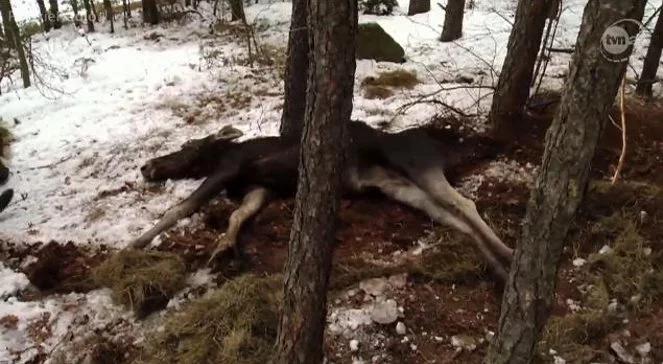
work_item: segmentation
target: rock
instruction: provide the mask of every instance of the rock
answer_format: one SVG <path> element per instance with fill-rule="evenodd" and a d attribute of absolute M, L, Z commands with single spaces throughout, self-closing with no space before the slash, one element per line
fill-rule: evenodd
<path fill-rule="evenodd" d="M 625 348 L 618 342 L 612 342 L 610 346 L 610 347 L 612 351 L 617 357 L 620 361 L 624 363 L 631 364 L 635 363 L 635 358 L 627 352 Z"/>
<path fill-rule="evenodd" d="M 359 341 L 355 339 L 354 339 L 349 342 L 349 345 L 351 352 L 357 352 L 359 348 Z"/>
<path fill-rule="evenodd" d="M 581 267 L 585 265 L 586 264 L 586 260 L 582 258 L 577 258 L 572 261 L 574 262 L 572 262 L 575 267 Z"/>
<path fill-rule="evenodd" d="M 642 358 L 647 357 L 651 351 L 651 344 L 648 342 L 646 342 L 636 346 L 635 349 Z"/>
<path fill-rule="evenodd" d="M 404 323 L 399 321 L 396 326 L 396 330 L 397 334 L 401 335 L 405 335 L 407 330 L 405 325 Z"/>
<path fill-rule="evenodd" d="M 467 84 L 471 84 L 474 82 L 474 78 L 472 75 L 468 74 L 459 74 L 461 75 L 457 75 L 454 80 L 456 83 Z"/>
<path fill-rule="evenodd" d="M 376 297 L 383 295 L 384 291 L 388 288 L 388 280 L 384 278 L 373 278 L 360 282 L 359 287 L 362 290 L 366 293 Z"/>
<path fill-rule="evenodd" d="M 405 287 L 407 283 L 407 273 L 403 273 L 403 274 L 394 275 L 390 276 L 388 280 L 390 285 L 393 289 L 401 289 Z"/>
<path fill-rule="evenodd" d="M 604 245 L 599 251 L 598 253 L 602 255 L 604 254 L 608 254 L 612 253 L 612 248 L 610 246 L 606 245 Z"/>
<path fill-rule="evenodd" d="M 465 350 L 470 352 L 475 350 L 477 346 L 476 341 L 473 337 L 466 335 L 455 335 L 451 337 L 451 342 L 452 346 L 458 349 Z"/>
<path fill-rule="evenodd" d="M 357 59 L 372 59 L 379 62 L 390 62 L 401 63 L 405 61 L 404 57 L 405 53 L 402 47 L 377 23 L 364 23 L 359 25 L 358 30 L 356 55 Z"/>
<path fill-rule="evenodd" d="M 375 322 L 381 324 L 390 324 L 395 322 L 398 318 L 398 307 L 396 301 L 392 299 L 389 299 L 384 301 L 375 303 L 372 310 L 371 315 L 371 319 Z"/>

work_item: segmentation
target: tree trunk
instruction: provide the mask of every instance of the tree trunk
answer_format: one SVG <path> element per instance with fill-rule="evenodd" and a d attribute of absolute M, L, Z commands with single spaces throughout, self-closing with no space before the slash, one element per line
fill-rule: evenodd
<path fill-rule="evenodd" d="M 126 12 L 127 18 L 132 18 L 131 0 L 123 0 L 126 5 Z"/>
<path fill-rule="evenodd" d="M 497 338 L 492 344 L 486 362 L 491 364 L 516 363 L 531 363 L 539 336 L 547 320 L 553 302 L 557 269 L 565 238 L 576 211 L 583 198 L 590 172 L 590 166 L 600 135 L 613 103 L 626 68 L 627 62 L 617 63 L 607 59 L 602 55 L 601 44 L 602 34 L 611 24 L 620 19 L 642 19 L 644 4 L 643 0 L 622 0 L 616 1 L 590 0 L 585 9 L 572 63 L 559 108 L 546 137 L 546 145 L 541 169 L 529 201 L 521 238 L 517 248 L 503 298 Z"/>
<path fill-rule="evenodd" d="M 31 84 L 30 80 L 29 67 L 26 57 L 24 48 L 20 34 L 20 31 L 13 15 L 11 4 L 9 0 L 0 0 L 0 17 L 2 18 L 4 31 L 8 39 L 9 46 L 16 50 L 22 79 L 24 88 L 28 88 Z"/>
<path fill-rule="evenodd" d="M 529 96 L 533 73 L 547 18 L 552 7 L 556 5 L 556 0 L 544 0 L 538 1 L 520 0 L 517 8 L 515 22 L 508 41 L 506 57 L 500 75 L 497 88 L 494 96 L 489 118 L 491 125 L 492 132 L 499 140 L 506 140 L 521 118 L 523 109 Z"/>
<path fill-rule="evenodd" d="M 244 24 L 246 21 L 244 10 L 243 0 L 229 0 L 230 5 L 231 9 L 231 21 L 241 20 Z"/>
<path fill-rule="evenodd" d="M 72 10 L 74 14 L 74 23 L 75 27 L 79 27 L 81 24 L 78 11 L 79 11 L 79 7 L 78 0 L 70 0 L 70 4 L 72 8 Z"/>
<path fill-rule="evenodd" d="M 103 2 L 106 14 L 106 20 L 110 22 L 110 33 L 114 33 L 114 17 L 113 8 L 110 0 L 103 0 Z"/>
<path fill-rule="evenodd" d="M 307 22 L 307 6 L 308 0 L 293 0 L 292 5 L 292 12 L 290 30 L 288 42 L 287 63 L 285 72 L 284 93 L 284 102 L 283 111 L 280 128 L 280 133 L 281 137 L 288 140 L 301 139 L 301 133 L 303 128 L 306 105 L 306 93 L 309 61 L 308 57 L 309 49 Z"/>
<path fill-rule="evenodd" d="M 90 0 L 83 0 L 84 7 L 86 12 L 86 20 L 87 24 L 88 32 L 93 32 L 95 31 L 94 26 L 94 24 L 92 20 L 93 16 L 91 9 Z"/>
<path fill-rule="evenodd" d="M 40 15 L 42 20 L 42 25 L 44 32 L 49 32 L 51 28 L 50 17 L 48 13 L 45 5 L 44 0 L 37 0 L 37 3 L 40 11 Z"/>
<path fill-rule="evenodd" d="M 60 29 L 62 25 L 59 16 L 58 0 L 49 0 L 49 9 L 50 19 L 52 23 L 54 29 Z"/>
<path fill-rule="evenodd" d="M 415 14 L 425 13 L 430 11 L 430 0 L 410 0 L 410 2 L 408 12 L 408 16 L 417 15 Z"/>
<path fill-rule="evenodd" d="M 294 217 L 285 272 L 284 299 L 277 340 L 275 363 L 284 364 L 308 364 L 323 363 L 323 339 L 326 316 L 327 289 L 335 234 L 335 223 L 339 200 L 352 105 L 355 65 L 355 38 L 357 30 L 357 0 L 311 0 L 308 13 L 309 37 L 311 48 L 306 114 L 300 156 L 299 178 Z"/>
<path fill-rule="evenodd" d="M 143 22 L 145 23 L 154 24 L 152 25 L 158 24 L 160 20 L 160 16 L 156 1 L 157 0 L 142 0 L 143 18 Z"/>
<path fill-rule="evenodd" d="M 443 42 L 448 42 L 456 40 L 462 37 L 462 33 L 464 12 L 465 0 L 448 0 L 445 12 L 445 19 L 442 34 L 440 40 Z"/>
<path fill-rule="evenodd" d="M 652 87 L 656 80 L 656 76 L 661 58 L 663 46 L 663 15 L 660 13 L 652 35 L 648 50 L 645 58 L 641 75 L 636 88 L 636 94 L 642 97 L 651 98 L 652 96 Z"/>
<path fill-rule="evenodd" d="M 97 10 L 97 8 L 95 4 L 94 0 L 89 0 L 91 7 L 92 12 L 94 16 L 94 22 L 98 23 L 99 21 L 99 16 Z"/>

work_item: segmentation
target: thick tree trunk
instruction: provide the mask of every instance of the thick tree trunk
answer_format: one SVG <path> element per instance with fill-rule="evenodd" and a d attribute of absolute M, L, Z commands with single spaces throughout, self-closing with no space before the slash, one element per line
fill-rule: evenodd
<path fill-rule="evenodd" d="M 125 4 L 126 8 L 126 10 L 125 8 L 127 18 L 132 18 L 131 5 L 131 1 L 129 0 L 123 0 L 123 4 Z"/>
<path fill-rule="evenodd" d="M 644 62 L 641 76 L 636 88 L 636 94 L 640 96 L 649 98 L 652 97 L 652 87 L 656 80 L 656 76 L 661 58 L 663 46 L 663 12 L 658 15 L 658 19 L 654 29 L 646 56 Z"/>
<path fill-rule="evenodd" d="M 103 0 L 104 7 L 106 14 L 106 20 L 110 22 L 110 33 L 114 33 L 114 17 L 113 8 L 110 0 Z"/>
<path fill-rule="evenodd" d="M 642 19 L 644 4 L 643 0 L 620 0 L 616 1 L 590 0 L 586 6 L 574 56 L 559 108 L 546 137 L 546 146 L 541 169 L 529 201 L 520 242 L 517 248 L 503 298 L 497 338 L 492 345 L 485 363 L 495 364 L 531 363 L 540 333 L 546 322 L 553 302 L 558 264 L 568 230 L 577 209 L 583 198 L 590 172 L 590 165 L 601 133 L 625 71 L 627 62 L 617 63 L 604 58 L 601 49 L 601 38 L 603 33 L 611 24 L 620 19 Z"/>
<path fill-rule="evenodd" d="M 408 16 L 417 15 L 415 14 L 425 13 L 430 11 L 430 0 L 410 0 L 410 2 L 408 10 Z"/>
<path fill-rule="evenodd" d="M 158 24 L 160 20 L 160 16 L 156 1 L 157 0 L 142 0 L 143 18 L 143 22 L 145 23 L 154 24 L 152 25 Z"/>
<path fill-rule="evenodd" d="M 95 32 L 93 20 L 93 15 L 91 9 L 90 0 L 83 0 L 84 7 L 86 12 L 86 20 L 87 24 L 88 32 Z"/>
<path fill-rule="evenodd" d="M 79 7 L 78 0 L 70 0 L 70 4 L 72 8 L 72 10 L 74 14 L 74 25 L 78 28 L 81 24 L 79 17 Z"/>
<path fill-rule="evenodd" d="M 244 10 L 243 0 L 229 0 L 229 2 L 231 9 L 231 21 L 241 20 L 242 22 L 246 22 L 246 20 Z"/>
<path fill-rule="evenodd" d="M 304 118 L 306 106 L 306 95 L 309 61 L 308 57 L 309 53 L 309 48 L 307 22 L 307 7 L 308 0 L 293 0 L 292 5 L 292 12 L 290 30 L 288 42 L 287 63 L 285 72 L 284 93 L 284 102 L 283 111 L 280 128 L 280 133 L 281 137 L 287 140 L 300 139 L 304 123 Z"/>
<path fill-rule="evenodd" d="M 448 0 L 445 11 L 445 17 L 442 34 L 440 40 L 443 42 L 448 42 L 456 40 L 462 37 L 462 33 L 464 13 L 465 0 Z"/>
<path fill-rule="evenodd" d="M 50 19 L 52 23 L 54 29 L 60 29 L 62 25 L 59 16 L 59 12 L 58 1 L 56 0 L 49 0 L 49 9 Z"/>
<path fill-rule="evenodd" d="M 44 0 L 37 0 L 37 3 L 40 11 L 40 15 L 42 20 L 42 27 L 44 31 L 45 32 L 49 32 L 51 28 L 50 17 L 45 5 Z"/>
<path fill-rule="evenodd" d="M 547 18 L 552 7 L 556 5 L 556 0 L 542 0 L 538 1 L 520 0 L 517 8 L 515 22 L 508 41 L 506 57 L 500 75 L 496 92 L 495 92 L 489 118 L 493 134 L 499 139 L 506 139 L 515 125 L 519 122 L 524 107 L 529 96 L 533 73 Z"/>
<path fill-rule="evenodd" d="M 8 39 L 8 42 L 11 47 L 16 50 L 22 79 L 24 88 L 27 88 L 31 86 L 29 69 L 29 65 L 26 58 L 25 52 L 20 33 L 20 31 L 14 17 L 11 5 L 9 0 L 0 0 L 0 15 L 2 19 L 5 33 Z"/>
<path fill-rule="evenodd" d="M 351 115 L 355 66 L 355 38 L 357 30 L 357 0 L 311 0 L 308 19 L 311 50 L 306 114 L 300 155 L 299 182 L 285 274 L 283 308 L 279 326 L 275 364 L 308 364 L 323 363 L 323 339 L 326 316 L 327 289 L 334 241 L 336 213 L 338 208 L 348 134 L 348 126 Z"/>

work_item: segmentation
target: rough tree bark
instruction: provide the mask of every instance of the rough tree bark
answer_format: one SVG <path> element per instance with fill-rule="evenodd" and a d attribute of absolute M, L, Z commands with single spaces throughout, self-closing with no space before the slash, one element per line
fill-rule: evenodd
<path fill-rule="evenodd" d="M 160 16 L 156 0 L 142 0 L 143 18 L 143 22 L 145 23 L 154 24 L 152 25 L 158 24 L 160 20 Z"/>
<path fill-rule="evenodd" d="M 656 76 L 661 58 L 663 46 L 663 11 L 658 16 L 657 22 L 655 26 L 644 62 L 641 76 L 636 88 L 636 94 L 642 97 L 651 98 L 652 96 L 652 87 L 656 80 Z"/>
<path fill-rule="evenodd" d="M 230 5 L 231 9 L 231 21 L 241 20 L 244 24 L 246 21 L 244 9 L 243 0 L 229 0 Z"/>
<path fill-rule="evenodd" d="M 74 25 L 78 28 L 81 24 L 79 17 L 79 7 L 78 0 L 70 0 L 70 4 L 72 8 L 72 10 L 74 14 Z"/>
<path fill-rule="evenodd" d="M 88 32 L 93 32 L 95 31 L 94 27 L 92 10 L 91 9 L 90 0 L 83 0 L 83 2 L 86 14 L 86 20 L 87 24 Z"/>
<path fill-rule="evenodd" d="M 103 3 L 106 14 L 106 20 L 110 22 L 110 33 L 114 33 L 114 17 L 113 8 L 110 0 L 103 0 Z"/>
<path fill-rule="evenodd" d="M 541 0 L 537 1 L 525 0 L 519 0 L 514 25 L 510 35 L 507 47 L 507 54 L 502 67 L 496 91 L 494 95 L 489 118 L 491 125 L 492 132 L 498 139 L 505 140 L 516 125 L 521 117 L 523 109 L 529 96 L 533 73 L 547 18 L 552 8 L 557 4 L 556 0 Z"/>
<path fill-rule="evenodd" d="M 590 0 L 586 6 L 574 56 L 559 108 L 546 137 L 546 144 L 541 170 L 529 201 L 521 238 L 515 254 L 502 302 L 502 311 L 498 326 L 498 334 L 489 351 L 486 362 L 491 364 L 516 363 L 531 363 L 540 333 L 548 318 L 554 296 L 557 269 L 567 232 L 577 209 L 583 198 L 590 172 L 590 166 L 600 135 L 613 103 L 626 68 L 627 62 L 618 63 L 607 60 L 601 52 L 601 38 L 604 31 L 615 21 L 625 18 L 641 20 L 645 2 L 641 0 Z"/>
<path fill-rule="evenodd" d="M 293 0 L 292 5 L 292 12 L 290 30 L 288 42 L 287 63 L 285 72 L 284 93 L 284 101 L 283 112 L 280 127 L 280 133 L 281 137 L 287 140 L 299 139 L 303 128 L 306 105 L 306 93 L 309 61 L 308 57 L 309 53 L 309 48 L 307 22 L 308 0 Z"/>
<path fill-rule="evenodd" d="M 16 50 L 22 79 L 24 88 L 27 88 L 31 86 L 29 69 L 29 65 L 27 61 L 23 44 L 21 37 L 19 28 L 14 18 L 12 8 L 9 0 L 0 0 L 0 16 L 2 19 L 4 31 L 8 39 L 8 43 L 10 47 Z"/>
<path fill-rule="evenodd" d="M 443 42 L 448 42 L 456 40 L 462 37 L 462 33 L 464 13 L 465 0 L 448 0 L 445 10 L 445 17 L 442 34 L 440 40 Z"/>
<path fill-rule="evenodd" d="M 59 17 L 59 12 L 58 1 L 56 0 L 49 0 L 49 13 L 51 22 L 54 29 L 59 29 L 62 25 L 61 21 Z"/>
<path fill-rule="evenodd" d="M 355 67 L 355 38 L 357 30 L 357 0 L 311 0 L 308 15 L 311 50 L 306 112 L 300 156 L 299 179 L 293 223 L 285 272 L 283 307 L 279 326 L 275 364 L 308 364 L 323 363 L 323 339 L 326 316 L 327 289 L 335 234 L 335 223 L 339 201 L 346 146 L 348 142 L 348 126 L 351 115 Z"/>
<path fill-rule="evenodd" d="M 49 32 L 51 28 L 50 18 L 44 2 L 44 0 L 37 0 L 37 3 L 39 8 L 40 14 L 42 21 L 42 27 L 44 31 L 45 32 Z"/>
<path fill-rule="evenodd" d="M 408 16 L 417 15 L 415 14 L 425 13 L 430 11 L 430 0 L 410 0 L 410 2 L 408 10 Z"/>

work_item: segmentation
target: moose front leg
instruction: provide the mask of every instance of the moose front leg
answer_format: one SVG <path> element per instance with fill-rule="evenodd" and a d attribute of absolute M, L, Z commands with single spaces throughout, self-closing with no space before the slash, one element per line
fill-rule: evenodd
<path fill-rule="evenodd" d="M 230 249 L 234 249 L 236 255 L 239 255 L 238 246 L 238 236 L 242 226 L 246 221 L 257 214 L 267 201 L 268 197 L 268 190 L 262 187 L 257 186 L 252 188 L 244 197 L 242 202 L 238 209 L 233 212 L 230 217 L 227 231 L 219 237 L 216 244 L 216 248 L 208 261 L 208 265 L 212 264 L 216 257 Z"/>

